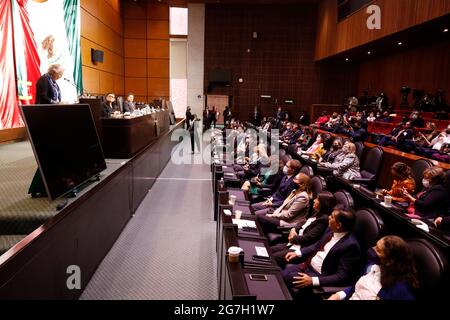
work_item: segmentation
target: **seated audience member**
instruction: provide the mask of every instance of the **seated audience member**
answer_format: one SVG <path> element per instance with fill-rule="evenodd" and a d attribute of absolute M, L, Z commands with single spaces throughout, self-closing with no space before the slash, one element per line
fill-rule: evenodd
<path fill-rule="evenodd" d="M 314 125 L 318 127 L 320 127 L 329 121 L 329 116 L 328 116 L 326 111 L 323 111 L 321 114 L 321 115 L 317 120 Z"/>
<path fill-rule="evenodd" d="M 415 149 L 420 148 L 426 148 L 430 146 L 431 145 L 431 141 L 439 135 L 436 124 L 432 122 L 428 122 L 426 126 L 426 129 L 427 127 L 429 133 L 425 134 L 425 136 L 422 132 L 418 132 L 417 136 L 411 140 L 406 141 L 404 145 L 406 146 L 403 148 L 409 152 L 415 152 Z"/>
<path fill-rule="evenodd" d="M 390 119 L 389 113 L 388 111 L 384 111 L 380 117 L 379 119 L 378 117 L 378 121 L 382 122 L 386 122 L 387 123 L 391 122 L 391 117 Z"/>
<path fill-rule="evenodd" d="M 412 127 L 417 128 L 422 128 L 425 126 L 425 122 L 421 115 L 421 113 L 417 111 L 415 111 L 411 114 L 410 118 Z"/>
<path fill-rule="evenodd" d="M 355 215 L 350 211 L 344 210 L 339 205 L 332 213 L 329 218 L 328 229 L 319 241 L 309 246 L 301 248 L 297 254 L 288 261 L 301 259 L 303 261 L 312 257 L 310 261 L 297 265 L 288 266 L 282 272 L 285 281 L 289 289 L 295 292 L 295 296 L 305 298 L 312 297 L 312 287 L 329 286 L 333 287 L 342 286 L 351 286 L 356 280 L 361 271 L 361 254 L 359 244 L 352 231 L 355 219 Z M 301 289 L 297 294 L 293 289 L 295 288 Z"/>
<path fill-rule="evenodd" d="M 319 163 L 317 167 L 322 167 L 326 168 L 333 169 L 333 175 L 337 177 L 341 177 L 345 179 L 349 180 L 357 178 L 361 178 L 359 163 L 359 159 L 355 153 L 356 151 L 356 145 L 350 142 L 346 142 L 342 149 L 342 153 L 336 157 L 334 163 Z"/>
<path fill-rule="evenodd" d="M 366 129 L 361 121 L 358 121 L 354 122 L 353 126 L 350 126 L 348 131 L 347 132 L 350 136 L 352 141 L 355 142 L 364 142 L 367 138 L 367 133 Z"/>
<path fill-rule="evenodd" d="M 319 162 L 326 162 L 333 163 L 337 156 L 339 156 L 343 151 L 342 152 L 343 143 L 342 139 L 338 138 L 336 138 L 333 142 L 333 143 L 329 151 L 326 152 L 320 160 L 319 158 Z"/>
<path fill-rule="evenodd" d="M 390 190 L 383 189 L 379 193 L 384 196 L 384 195 L 388 195 L 392 196 L 392 200 L 398 202 L 406 202 L 409 200 L 404 197 L 403 192 L 404 188 L 409 194 L 414 194 L 415 188 L 415 181 L 412 177 L 410 167 L 405 164 L 401 162 L 396 162 L 391 168 L 391 175 L 393 180 L 393 184 Z"/>
<path fill-rule="evenodd" d="M 416 154 L 418 154 L 426 157 L 430 157 L 434 154 L 440 152 L 444 144 L 450 143 L 450 125 L 449 125 L 446 130 L 437 135 L 433 140 L 429 142 L 428 147 L 419 147 L 415 150 Z"/>
<path fill-rule="evenodd" d="M 325 152 L 324 146 L 325 140 L 325 136 L 322 134 L 318 134 L 316 140 L 311 147 L 306 150 L 305 152 L 300 152 L 303 154 L 312 157 L 310 158 L 319 159 Z"/>
<path fill-rule="evenodd" d="M 305 149 L 310 145 L 313 134 L 312 130 L 310 128 L 306 127 L 303 132 L 297 140 L 296 144 L 299 148 L 304 149 Z"/>
<path fill-rule="evenodd" d="M 330 117 L 328 122 L 327 122 L 321 126 L 322 129 L 330 131 L 334 130 L 335 127 L 339 120 L 339 114 L 336 112 L 334 112 L 331 117 Z"/>
<path fill-rule="evenodd" d="M 418 287 L 418 278 L 412 253 L 406 242 L 402 239 L 396 236 L 386 236 L 379 240 L 374 248 L 369 249 L 368 256 L 368 262 L 363 275 L 354 286 L 344 291 L 341 291 L 331 296 L 328 300 L 415 300 L 413 290 Z"/>
<path fill-rule="evenodd" d="M 283 169 L 285 165 L 284 161 L 276 155 L 272 155 L 270 158 L 270 166 L 275 162 L 273 161 L 278 161 L 279 166 L 278 167 L 278 171 L 273 172 L 267 168 L 264 173 L 265 174 L 260 174 L 252 179 L 244 182 L 244 183 L 241 189 L 245 192 L 248 192 L 249 195 L 259 195 L 262 188 L 263 189 L 269 189 L 275 191 L 278 187 L 280 183 L 284 176 Z"/>
<path fill-rule="evenodd" d="M 406 141 L 411 140 L 414 136 L 414 129 L 411 124 L 411 122 L 407 121 L 403 128 L 403 129 L 400 130 L 397 135 L 392 135 L 386 136 L 381 139 L 379 143 L 380 146 L 393 146 L 402 149 Z M 397 132 L 398 128 L 394 128 L 391 134 Z"/>
<path fill-rule="evenodd" d="M 445 181 L 445 176 L 444 171 L 441 167 L 436 166 L 428 168 L 424 171 L 422 183 L 425 189 L 414 197 L 404 188 L 403 191 L 403 197 L 408 200 L 411 204 L 408 212 L 410 216 L 417 216 L 428 219 L 434 219 L 437 217 L 447 215 L 449 204 L 448 199 L 449 195 L 444 185 Z"/>
<path fill-rule="evenodd" d="M 106 101 L 104 101 L 101 105 L 101 117 L 104 118 L 108 118 L 116 111 L 117 111 L 115 103 L 115 94 L 113 93 L 108 93 L 106 96 Z"/>
<path fill-rule="evenodd" d="M 431 158 L 438 161 L 448 163 L 450 163 L 450 143 L 445 143 L 437 153 L 432 154 Z"/>
<path fill-rule="evenodd" d="M 292 130 L 292 126 L 293 126 L 291 122 L 282 122 L 282 127 L 280 129 L 280 140 L 281 140 L 285 139 L 283 138 L 291 134 Z"/>
<path fill-rule="evenodd" d="M 283 169 L 285 175 L 281 181 L 279 186 L 276 192 L 267 200 L 263 202 L 253 204 L 252 207 L 256 214 L 261 214 L 272 213 L 276 209 L 282 205 L 284 201 L 291 193 L 296 187 L 293 181 L 294 177 L 298 174 L 302 166 L 298 160 L 290 160 L 287 164 Z"/>
<path fill-rule="evenodd" d="M 264 215 L 258 215 L 257 219 L 260 223 L 264 233 L 267 235 L 269 233 L 278 231 L 278 227 L 294 228 L 299 226 L 305 222 L 308 212 L 311 195 L 310 186 L 311 188 L 311 181 L 309 177 L 302 172 L 295 176 L 293 181 L 295 188 L 288 197 L 284 200 L 283 204 L 272 213 L 268 213 Z"/>
<path fill-rule="evenodd" d="M 378 119 L 375 117 L 375 113 L 374 112 L 370 112 L 369 116 L 367 117 L 367 121 L 370 122 L 374 122 Z"/>
<path fill-rule="evenodd" d="M 133 94 L 129 94 L 127 97 L 127 98 L 123 105 L 124 113 L 127 112 L 128 112 L 132 113 L 136 108 L 134 100 L 134 96 Z"/>
<path fill-rule="evenodd" d="M 312 216 L 308 218 L 304 224 L 297 230 L 296 228 L 292 228 L 287 239 L 288 243 L 281 243 L 270 248 L 271 254 L 280 266 L 284 266 L 288 260 L 291 261 L 291 255 L 296 254 L 302 247 L 306 247 L 320 240 L 328 226 L 329 215 L 330 215 L 336 205 L 336 200 L 333 194 L 329 192 L 321 192 L 314 201 L 313 204 Z"/>

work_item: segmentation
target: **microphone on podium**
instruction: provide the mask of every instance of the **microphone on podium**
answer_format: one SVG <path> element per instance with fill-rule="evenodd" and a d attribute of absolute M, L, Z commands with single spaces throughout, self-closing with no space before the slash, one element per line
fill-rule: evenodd
<path fill-rule="evenodd" d="M 82 95 L 85 95 L 89 97 L 90 95 L 90 93 L 86 90 L 84 88 L 82 89 L 80 87 L 70 80 L 64 77 L 63 80 L 67 81 L 68 82 L 72 85 L 77 89 L 77 93 L 81 89 L 82 93 Z"/>

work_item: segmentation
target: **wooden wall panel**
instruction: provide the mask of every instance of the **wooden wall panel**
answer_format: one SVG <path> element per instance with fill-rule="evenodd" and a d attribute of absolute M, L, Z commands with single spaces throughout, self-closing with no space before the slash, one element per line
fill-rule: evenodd
<path fill-rule="evenodd" d="M 139 19 L 132 20 L 134 19 L 129 19 L 125 21 L 124 26 L 124 38 L 142 39 L 145 41 L 147 37 L 146 29 L 147 27 L 147 21 L 144 19 L 137 20 Z"/>
<path fill-rule="evenodd" d="M 312 103 L 336 103 L 342 101 L 342 97 L 357 89 L 356 73 L 353 65 L 339 62 L 331 64 L 314 62 L 315 36 L 317 9 L 316 5 L 278 6 L 230 6 L 210 4 L 206 6 L 205 33 L 205 93 L 210 94 L 222 94 L 232 96 L 232 104 L 234 111 L 243 120 L 248 119 L 256 106 L 260 107 L 263 114 L 269 116 L 275 114 L 277 106 L 281 105 L 290 111 L 295 119 L 301 110 L 307 111 Z M 211 69 L 216 67 L 230 69 L 232 73 L 232 83 L 230 87 L 209 87 L 209 74 Z M 284 99 L 294 99 L 295 105 L 284 105 Z M 273 96 L 270 100 L 260 99 L 261 94 Z M 254 31 L 258 33 L 257 39 L 251 38 Z M 245 81 L 242 83 L 237 82 L 240 77 Z"/>
<path fill-rule="evenodd" d="M 109 91 L 113 91 L 118 95 L 124 95 L 124 89 L 123 81 L 124 73 L 124 47 L 123 36 L 122 13 L 120 0 L 81 0 L 81 45 L 83 69 L 83 84 L 85 89 L 93 95 L 102 95 Z M 103 50 L 104 54 L 104 62 L 94 65 L 91 60 L 91 49 Z"/>
<path fill-rule="evenodd" d="M 337 1 L 331 0 L 322 0 L 319 7 L 318 23 L 316 45 L 315 59 L 320 60 L 387 36 L 450 13 L 450 1 L 446 0 L 376 0 L 371 3 L 380 6 L 382 15 L 382 23 L 381 30 L 369 30 L 366 25 L 367 20 L 369 16 L 364 8 L 339 23 L 337 21 Z"/>
<path fill-rule="evenodd" d="M 370 89 L 370 94 L 375 94 L 382 91 L 386 92 L 393 106 L 399 107 L 400 103 L 400 88 L 406 85 L 413 89 L 417 88 L 433 94 L 439 89 L 442 89 L 449 94 L 450 90 L 450 76 L 448 70 L 450 70 L 450 42 L 446 41 L 424 46 L 379 57 L 365 61 L 360 64 L 358 82 L 358 92 L 368 88 Z M 410 106 L 414 103 L 410 94 Z"/>
<path fill-rule="evenodd" d="M 128 77 L 139 77 L 146 78 L 147 76 L 147 59 L 125 58 L 125 76 Z"/>
<path fill-rule="evenodd" d="M 125 38 L 124 41 L 124 56 L 127 58 L 146 58 L 147 54 L 147 46 L 146 42 L 140 39 L 131 39 Z"/>
<path fill-rule="evenodd" d="M 147 73 L 148 77 L 153 78 L 166 78 L 170 71 L 170 60 L 168 59 L 148 59 L 147 66 Z"/>
<path fill-rule="evenodd" d="M 145 4 L 128 1 L 124 3 L 124 21 L 125 73 L 125 90 L 128 92 L 134 92 L 139 101 L 151 101 L 155 95 L 157 97 L 168 97 L 170 92 L 169 87 L 169 60 L 170 56 L 169 45 L 169 6 L 164 3 L 158 3 L 155 1 L 149 1 Z"/>

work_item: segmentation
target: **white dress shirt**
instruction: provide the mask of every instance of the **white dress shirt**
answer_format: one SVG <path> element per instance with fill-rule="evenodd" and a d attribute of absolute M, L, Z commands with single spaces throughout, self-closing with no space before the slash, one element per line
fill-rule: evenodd
<path fill-rule="evenodd" d="M 355 291 L 349 300 L 376 300 L 379 292 L 382 288 L 381 281 L 381 271 L 379 265 L 371 265 L 366 275 L 362 276 L 358 281 L 355 286 Z M 346 293 L 344 291 L 341 291 L 337 293 L 342 301 L 346 297 Z"/>
<path fill-rule="evenodd" d="M 316 255 L 312 258 L 311 262 L 311 266 L 314 270 L 320 274 L 322 274 L 322 266 L 325 259 L 329 252 L 342 238 L 348 234 L 348 232 L 345 232 L 341 233 L 334 233 L 333 236 L 329 242 L 325 245 L 323 250 L 316 253 Z M 312 277 L 313 285 L 314 286 L 320 286 L 319 278 L 317 277 Z"/>

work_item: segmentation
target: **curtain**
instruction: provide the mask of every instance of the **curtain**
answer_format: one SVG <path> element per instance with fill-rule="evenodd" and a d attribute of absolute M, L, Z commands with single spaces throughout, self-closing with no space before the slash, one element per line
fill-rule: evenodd
<path fill-rule="evenodd" d="M 82 94 L 83 90 L 82 75 L 82 64 L 81 60 L 80 37 L 80 7 L 79 0 L 64 0 L 64 19 L 67 38 L 69 46 L 69 50 L 74 64 L 73 77 L 74 81 L 77 86 L 78 90 L 78 94 Z"/>
<path fill-rule="evenodd" d="M 17 86 L 19 99 L 22 104 L 30 104 L 35 103 L 36 83 L 40 76 L 40 59 L 33 31 L 31 27 L 27 7 L 28 0 L 13 0 L 14 39 L 15 43 L 16 66 L 17 78 L 18 82 Z"/>
<path fill-rule="evenodd" d="M 5 129 L 23 126 L 23 125 L 16 99 L 17 95 L 15 80 L 13 44 L 13 33 L 12 12 L 11 1 L 0 1 L 0 29 L 2 34 L 0 38 L 0 129 Z"/>

